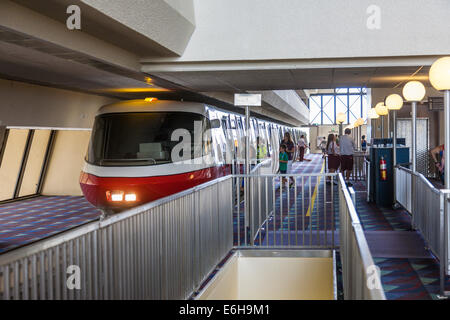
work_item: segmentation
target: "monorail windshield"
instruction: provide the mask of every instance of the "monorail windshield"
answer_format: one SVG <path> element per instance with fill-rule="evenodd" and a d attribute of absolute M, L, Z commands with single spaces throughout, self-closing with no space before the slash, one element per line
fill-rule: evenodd
<path fill-rule="evenodd" d="M 100 115 L 96 117 L 87 156 L 87 162 L 93 164 L 103 166 L 125 166 L 154 165 L 168 163 L 172 163 L 172 148 L 182 140 L 171 141 L 173 132 L 177 129 L 184 129 L 188 131 L 190 135 L 192 145 L 191 152 L 191 158 L 194 158 L 194 128 L 196 120 L 200 122 L 204 131 L 210 127 L 208 119 L 200 114 L 184 112 L 148 112 L 144 113 L 120 113 Z"/>

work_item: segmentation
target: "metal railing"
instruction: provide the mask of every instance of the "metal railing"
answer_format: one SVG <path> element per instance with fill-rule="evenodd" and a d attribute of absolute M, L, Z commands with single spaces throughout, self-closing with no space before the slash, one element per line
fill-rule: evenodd
<path fill-rule="evenodd" d="M 198 288 L 217 265 L 233 248 L 255 248 L 260 247 L 334 250 L 340 248 L 343 265 L 343 276 L 346 299 L 384 299 L 383 290 L 375 286 L 380 283 L 379 273 L 372 274 L 373 261 L 352 201 L 341 174 L 276 175 L 257 172 L 265 167 L 261 164 L 252 174 L 228 176 L 107 218 L 10 252 L 0 256 L 0 299 L 186 299 Z M 233 180 L 246 179 L 251 187 L 250 197 L 242 200 L 239 188 L 233 190 Z M 290 188 L 280 180 L 292 176 L 295 182 Z M 245 212 L 245 201 L 250 201 L 250 215 Z M 367 287 L 371 280 L 375 283 L 374 288 Z M 80 282 L 77 288 L 77 267 Z"/>
<path fill-rule="evenodd" d="M 353 169 L 351 175 L 351 179 L 354 181 L 364 181 L 369 178 L 368 177 L 368 169 L 365 162 L 366 162 L 366 153 L 356 152 L 353 156 Z M 328 157 L 326 154 L 325 159 L 325 164 L 328 169 Z M 340 168 L 338 169 L 341 173 L 342 172 Z"/>
<path fill-rule="evenodd" d="M 362 181 L 366 180 L 367 176 L 367 169 L 365 165 L 366 153 L 364 152 L 356 152 L 353 156 L 353 169 L 352 174 L 351 176 L 354 181 Z"/>
<path fill-rule="evenodd" d="M 339 231 L 340 237 L 340 253 L 342 265 L 342 269 L 344 296 L 345 300 L 385 300 L 386 298 L 382 288 L 379 270 L 376 266 L 371 255 L 362 227 L 354 206 L 355 197 L 353 191 L 353 197 L 345 186 L 342 175 L 339 175 L 340 189 L 339 187 L 340 223 L 340 227 Z"/>
<path fill-rule="evenodd" d="M 251 175 L 247 178 L 262 182 L 268 180 L 272 181 L 272 189 L 263 188 L 258 195 L 258 201 L 264 201 L 272 197 L 276 205 L 273 212 L 266 211 L 257 216 L 244 214 L 245 204 L 239 201 L 240 205 L 235 207 L 235 219 L 237 219 L 237 229 L 241 231 L 234 234 L 234 243 L 239 248 L 269 248 L 328 249 L 332 250 L 339 248 L 343 267 L 343 276 L 345 299 L 386 299 L 382 288 L 379 270 L 374 263 L 360 222 L 355 209 L 353 199 L 348 190 L 342 174 L 303 174 L 269 175 Z M 249 238 L 253 233 L 243 227 L 257 225 L 257 232 L 254 239 Z M 290 188 L 280 180 L 294 178 L 294 183 Z M 235 179 L 245 179 L 247 175 L 237 175 Z M 246 221 L 253 218 L 257 219 L 257 223 Z"/>
<path fill-rule="evenodd" d="M 186 299 L 197 288 L 216 265 L 232 248 L 233 226 L 231 216 L 232 208 L 231 175 L 183 192 L 87 225 L 59 235 L 7 253 L 0 256 L 0 299 Z M 68 270 L 75 273 L 79 267 L 79 289 L 74 281 L 75 290 L 70 290 Z"/>
<path fill-rule="evenodd" d="M 369 202 L 371 201 L 371 181 L 370 176 L 371 178 L 371 165 L 370 161 L 366 158 L 364 158 L 364 162 L 366 177 L 366 201 Z"/>
<path fill-rule="evenodd" d="M 335 185 L 337 174 L 259 174 L 248 175 L 237 175 L 233 178 L 242 181 L 248 178 L 252 189 L 250 203 L 250 216 L 245 211 L 247 198 L 238 196 L 234 215 L 237 220 L 237 230 L 241 231 L 234 234 L 234 242 L 237 247 L 257 246 L 292 248 L 328 248 L 333 249 L 337 247 L 335 241 L 336 236 L 335 209 L 334 199 L 337 186 Z M 325 179 L 330 179 L 330 185 L 325 183 Z M 294 181 L 289 188 L 290 177 Z"/>
<path fill-rule="evenodd" d="M 396 186 L 395 198 L 397 202 L 411 213 L 412 211 L 412 192 L 411 188 L 412 184 L 411 182 L 412 176 L 412 171 L 406 168 L 398 166 L 395 170 Z"/>
<path fill-rule="evenodd" d="M 412 215 L 412 227 L 420 231 L 428 246 L 431 251 L 440 261 L 440 296 L 449 295 L 445 290 L 445 276 L 450 274 L 449 248 L 450 246 L 448 213 L 450 209 L 450 190 L 439 189 L 435 187 L 421 174 L 400 166 L 395 167 L 396 181 L 396 200 L 402 206 Z"/>

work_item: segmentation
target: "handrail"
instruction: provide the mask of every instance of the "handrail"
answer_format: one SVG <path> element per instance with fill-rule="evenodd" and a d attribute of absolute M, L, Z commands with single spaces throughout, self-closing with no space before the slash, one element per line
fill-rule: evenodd
<path fill-rule="evenodd" d="M 344 291 L 346 299 L 363 299 L 386 300 L 385 294 L 381 286 L 380 274 L 378 272 L 374 275 L 368 273 L 375 271 L 375 266 L 364 232 L 348 189 L 341 173 L 339 173 L 340 190 L 343 195 L 347 211 L 350 221 L 351 230 L 348 230 L 349 226 L 345 225 L 346 221 L 345 217 L 341 217 L 341 224 L 340 228 L 341 240 L 344 240 L 340 243 L 341 249 L 341 256 L 343 267 L 343 271 Z M 378 286 L 371 288 L 368 287 L 369 279 L 375 275 L 375 281 Z M 358 250 L 355 252 L 351 251 L 354 248 L 353 243 L 355 243 Z M 361 259 L 359 264 L 358 258 Z"/>
<path fill-rule="evenodd" d="M 45 290 L 66 290 L 62 281 L 67 264 L 79 263 L 88 270 L 86 282 L 93 276 L 93 286 L 102 287 L 101 293 L 85 291 L 75 294 L 78 299 L 85 295 L 97 298 L 144 298 L 148 297 L 181 298 L 203 280 L 209 272 L 233 246 L 233 225 L 230 217 L 233 213 L 232 196 L 232 179 L 243 177 L 257 177 L 261 180 L 279 177 L 317 177 L 316 190 L 320 187 L 318 177 L 337 177 L 339 187 L 330 184 L 332 198 L 334 187 L 342 196 L 340 206 L 342 216 L 340 233 L 345 241 L 340 244 L 347 246 L 344 253 L 346 278 L 356 289 L 351 291 L 351 298 L 362 298 L 385 299 L 383 289 L 374 291 L 367 287 L 368 268 L 374 264 L 359 218 L 342 174 L 331 174 L 243 175 L 229 175 L 118 214 L 77 228 L 13 251 L 0 255 L 0 273 L 6 286 L 3 294 L 8 300 L 11 296 L 10 288 L 15 290 L 11 297 L 18 297 L 25 293 L 24 299 L 28 299 L 28 290 L 22 290 L 22 285 L 10 282 L 23 272 L 23 285 L 44 291 L 32 291 L 32 297 L 48 297 Z M 327 242 L 309 245 L 335 249 L 334 234 L 334 222 L 329 226 L 333 238 L 331 246 Z M 261 210 L 269 211 L 272 197 L 276 195 L 272 188 L 271 197 L 265 200 Z M 253 201 L 262 199 L 263 193 L 257 181 Z M 314 212 L 314 201 L 311 203 L 311 217 L 314 213 L 320 218 L 319 211 Z M 315 198 L 314 192 L 309 184 L 309 199 Z M 136 276 L 130 284 L 127 280 L 131 273 Z M 255 212 L 259 223 L 265 217 Z M 56 283 L 50 282 L 54 274 L 57 278 Z M 136 280 L 141 276 L 146 279 L 141 282 Z M 332 209 L 332 221 L 334 221 L 334 210 Z M 319 231 L 313 235 L 320 237 Z M 326 201 L 326 188 L 323 193 Z M 297 185 L 292 191 L 297 192 Z"/>
<path fill-rule="evenodd" d="M 50 237 L 43 239 L 31 244 L 0 255 L 0 265 L 4 265 L 37 253 L 52 247 L 54 247 L 94 231 L 99 230 L 116 223 L 157 207 L 163 204 L 169 203 L 190 194 L 229 179 L 232 179 L 230 175 L 194 187 L 183 191 L 154 201 L 125 211 L 108 217 L 103 220 L 98 220 Z"/>

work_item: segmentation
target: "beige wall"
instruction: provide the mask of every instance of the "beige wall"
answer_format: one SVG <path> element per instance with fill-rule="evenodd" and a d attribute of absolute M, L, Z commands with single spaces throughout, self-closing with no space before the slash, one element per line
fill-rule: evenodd
<path fill-rule="evenodd" d="M 10 130 L 4 154 L 0 168 L 0 201 L 10 199 L 13 197 L 16 184 L 28 135 L 29 130 L 22 129 L 24 130 L 13 129 L 15 130 Z"/>
<path fill-rule="evenodd" d="M 36 130 L 33 137 L 27 161 L 19 194 L 19 197 L 31 195 L 36 194 L 42 167 L 44 163 L 47 147 L 50 136 L 50 130 Z"/>
<path fill-rule="evenodd" d="M 89 142 L 91 131 L 76 131 L 68 130 L 66 131 L 58 131 L 56 137 L 54 147 L 48 169 L 42 192 L 45 195 L 82 195 L 79 183 L 79 178 L 82 167 Z"/>
<path fill-rule="evenodd" d="M 216 278 L 199 298 L 210 300 L 265 300 L 269 299 L 282 300 L 333 300 L 333 258 L 269 257 L 233 257 L 226 265 Z"/>
<path fill-rule="evenodd" d="M 117 100 L 95 95 L 85 94 L 72 91 L 59 89 L 13 81 L 0 79 L 0 123 L 7 126 L 46 127 L 88 128 L 92 127 L 94 117 L 98 109 L 105 104 L 111 103 Z"/>

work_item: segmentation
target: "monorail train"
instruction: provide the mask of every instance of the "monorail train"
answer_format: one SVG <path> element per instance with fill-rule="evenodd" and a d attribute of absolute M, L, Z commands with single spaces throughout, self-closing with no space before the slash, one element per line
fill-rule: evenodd
<path fill-rule="evenodd" d="M 87 200 L 95 206 L 105 211 L 117 211 L 146 203 L 193 187 L 231 173 L 232 163 L 245 157 L 245 118 L 239 114 L 226 111 L 201 103 L 144 99 L 125 101 L 103 106 L 96 116 L 84 167 L 80 177 L 81 188 Z M 295 143 L 301 134 L 299 130 L 251 117 L 250 129 L 251 158 L 255 159 L 257 142 L 265 147 L 263 157 L 272 157 L 277 163 L 279 143 L 285 132 L 290 131 Z M 180 143 L 178 134 L 174 136 L 177 129 L 194 137 L 194 142 L 189 139 L 183 146 L 193 147 L 189 150 L 181 148 L 182 159 L 174 159 L 174 151 Z M 201 139 L 196 139 L 196 123 L 201 123 Z"/>

